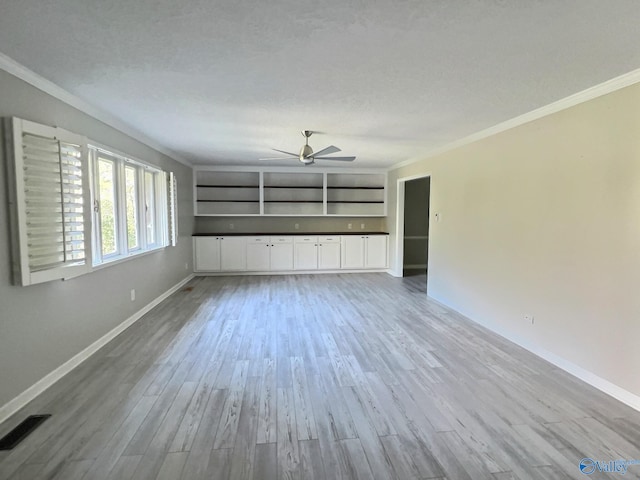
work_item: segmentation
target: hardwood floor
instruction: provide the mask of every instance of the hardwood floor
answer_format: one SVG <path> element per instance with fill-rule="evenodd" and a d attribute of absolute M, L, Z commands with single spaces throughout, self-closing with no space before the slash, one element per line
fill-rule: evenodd
<path fill-rule="evenodd" d="M 582 479 L 578 464 L 585 456 L 597 460 L 640 459 L 640 414 L 426 297 L 424 275 L 399 280 L 384 274 L 316 275 L 196 278 L 30 404 L 0 427 L 2 436 L 30 413 L 52 413 L 52 417 L 12 451 L 0 452 L 0 479 L 188 479 L 402 479 Z M 640 465 L 630 465 L 625 478 L 640 478 Z M 596 479 L 616 476 L 596 473 Z"/>

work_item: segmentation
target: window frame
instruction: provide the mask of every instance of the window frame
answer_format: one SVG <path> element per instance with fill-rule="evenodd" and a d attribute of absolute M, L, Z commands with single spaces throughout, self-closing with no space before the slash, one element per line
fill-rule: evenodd
<path fill-rule="evenodd" d="M 165 183 L 165 178 L 168 172 L 110 148 L 95 142 L 89 141 L 88 150 L 91 170 L 92 190 L 93 255 L 92 264 L 94 268 L 98 268 L 120 262 L 129 258 L 164 249 L 169 245 L 169 234 L 167 220 L 169 213 L 169 208 Z M 116 236 L 116 252 L 103 256 L 102 249 L 102 228 L 100 212 L 100 197 L 98 163 L 100 158 L 114 162 L 115 171 L 114 180 L 114 188 L 116 203 L 114 210 L 115 214 Z M 126 179 L 125 173 L 127 168 L 133 168 L 135 173 L 136 191 L 136 216 L 137 246 L 129 249 L 127 224 Z M 151 242 L 147 237 L 146 212 L 146 173 L 153 173 L 154 196 L 154 231 L 155 241 Z"/>

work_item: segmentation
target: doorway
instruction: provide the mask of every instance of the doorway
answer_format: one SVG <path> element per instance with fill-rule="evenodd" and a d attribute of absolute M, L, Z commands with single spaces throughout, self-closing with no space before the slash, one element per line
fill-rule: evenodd
<path fill-rule="evenodd" d="M 418 177 L 405 178 L 398 180 L 397 218 L 396 275 L 404 277 L 423 276 L 427 276 L 429 253 L 429 223 L 430 201 L 431 179 L 430 174 Z"/>

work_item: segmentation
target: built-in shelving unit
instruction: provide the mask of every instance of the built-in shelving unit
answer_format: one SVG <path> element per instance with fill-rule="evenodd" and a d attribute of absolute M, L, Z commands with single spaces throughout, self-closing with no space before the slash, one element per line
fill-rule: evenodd
<path fill-rule="evenodd" d="M 324 214 L 324 202 L 323 195 L 324 181 L 322 173 L 298 173 L 276 172 L 263 172 L 264 210 L 264 215 L 295 215 L 312 216 Z"/>
<path fill-rule="evenodd" d="M 386 185 L 386 174 L 336 173 L 327 173 L 327 214 L 332 215 L 376 215 L 381 216 L 385 215 Z"/>
<path fill-rule="evenodd" d="M 338 171 L 317 170 L 313 171 L 277 168 L 253 170 L 248 168 L 235 170 L 230 167 L 194 167 L 194 192 L 195 216 L 206 216 L 272 215 L 279 216 L 386 216 L 386 173 L 381 171 L 357 171 L 342 169 Z"/>
<path fill-rule="evenodd" d="M 194 173 L 195 189 L 195 215 L 260 215 L 260 172 L 216 172 L 197 169 Z"/>

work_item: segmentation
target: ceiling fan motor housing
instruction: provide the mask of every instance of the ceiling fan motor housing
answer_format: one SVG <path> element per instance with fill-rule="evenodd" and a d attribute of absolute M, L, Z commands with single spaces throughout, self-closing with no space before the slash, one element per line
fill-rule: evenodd
<path fill-rule="evenodd" d="M 305 145 L 301 148 L 299 158 L 301 162 L 305 164 L 309 164 L 314 163 L 314 158 L 312 157 L 313 151 L 311 147 L 307 144 L 308 145 Z"/>

